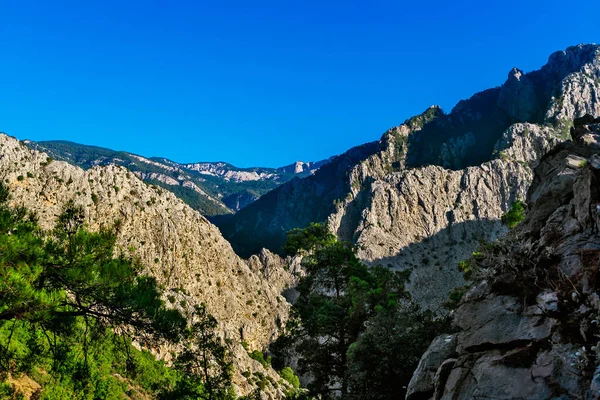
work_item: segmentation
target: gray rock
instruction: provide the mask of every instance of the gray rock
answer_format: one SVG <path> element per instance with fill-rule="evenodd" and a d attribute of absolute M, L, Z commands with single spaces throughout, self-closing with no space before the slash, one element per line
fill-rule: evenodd
<path fill-rule="evenodd" d="M 532 379 L 531 373 L 527 368 L 506 366 L 503 354 L 499 351 L 493 351 L 482 355 L 474 362 L 466 368 L 454 369 L 448 379 L 442 400 L 461 399 L 526 399 L 530 400 L 537 399 L 547 399 L 551 397 L 552 391 L 545 383 L 543 379 Z"/>
<path fill-rule="evenodd" d="M 518 299 L 507 296 L 490 296 L 480 301 L 465 303 L 455 312 L 453 322 L 459 329 L 457 351 L 460 353 L 478 351 L 491 348 L 507 346 L 516 343 L 521 344 L 532 341 L 538 341 L 550 337 L 552 330 L 557 324 L 554 319 L 536 315 L 524 315 Z"/>
<path fill-rule="evenodd" d="M 472 295 L 466 294 L 453 315 L 453 324 L 457 330 L 457 354 L 448 359 L 451 371 L 440 371 L 439 386 L 445 381 L 443 389 L 434 387 L 435 398 L 449 399 L 598 399 L 600 394 L 599 337 L 600 283 L 597 278 L 600 255 L 600 232 L 594 222 L 594 205 L 600 202 L 600 183 L 593 168 L 575 165 L 569 159 L 593 159 L 598 151 L 575 135 L 575 144 L 563 144 L 545 156 L 535 171 L 535 176 L 527 201 L 530 207 L 525 221 L 484 256 L 489 261 L 478 274 L 486 279 L 473 284 Z M 575 124 L 575 134 L 580 130 Z"/>
<path fill-rule="evenodd" d="M 436 378 L 436 373 L 444 361 L 449 358 L 455 353 L 456 347 L 456 337 L 453 335 L 441 335 L 434 339 L 420 361 L 407 388 L 407 399 L 418 399 L 434 394 Z"/>
<path fill-rule="evenodd" d="M 535 87 L 532 81 L 517 68 L 513 68 L 509 74 L 507 80 L 500 90 L 498 101 L 498 106 L 509 114 L 513 118 L 519 121 L 523 122 L 532 120 L 539 111 L 540 105 L 535 91 Z"/>

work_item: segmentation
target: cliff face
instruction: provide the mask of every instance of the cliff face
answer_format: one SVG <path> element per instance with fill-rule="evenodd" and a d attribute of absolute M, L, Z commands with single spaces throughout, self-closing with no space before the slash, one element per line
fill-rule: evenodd
<path fill-rule="evenodd" d="M 239 254 L 248 255 L 264 247 L 280 252 L 286 231 L 316 221 L 326 222 L 339 237 L 359 245 L 361 258 L 370 263 L 389 264 L 396 268 L 422 268 L 412 276 L 413 294 L 425 298 L 432 294 L 434 298 L 426 304 L 433 307 L 447 297 L 448 289 L 461 281 L 455 271 L 456 262 L 473 251 L 473 239 L 493 240 L 505 232 L 498 220 L 513 200 L 526 194 L 537 158 L 557 143 L 567 138 L 572 119 L 585 114 L 600 115 L 600 47 L 595 45 L 579 45 L 551 55 L 546 66 L 526 74 L 515 68 L 501 87 L 487 90 L 460 102 L 448 115 L 435 106 L 385 133 L 379 142 L 362 148 L 360 157 L 353 157 L 354 149 L 334 160 L 329 168 L 323 167 L 311 177 L 292 181 L 266 195 L 219 226 Z M 423 296 L 415 289 L 424 287 L 433 272 L 448 277 L 441 280 L 440 287 L 425 290 Z M 448 245 L 463 244 L 450 250 Z"/>
<path fill-rule="evenodd" d="M 600 282 L 598 273 L 600 265 L 600 118 L 593 124 L 576 126 L 573 132 L 575 144 L 569 142 L 559 145 L 541 160 L 528 193 L 529 208 L 526 219 L 504 239 L 483 249 L 473 262 L 475 280 L 470 290 L 465 294 L 453 316 L 453 325 L 458 333 L 437 337 L 423 356 L 409 386 L 407 399 L 462 399 L 483 398 L 506 399 L 524 398 L 531 399 L 563 398 L 600 399 Z"/>
<path fill-rule="evenodd" d="M 63 205 L 71 199 L 86 208 L 86 225 L 93 231 L 102 225 L 121 220 L 117 243 L 123 253 L 139 257 L 146 267 L 145 272 L 157 278 L 158 282 L 165 287 L 167 303 L 176 307 L 182 299 L 192 304 L 202 302 L 218 320 L 223 338 L 232 340 L 230 347 L 235 356 L 236 380 L 240 392 L 245 393 L 252 388 L 240 373 L 247 371 L 261 371 L 279 381 L 273 370 L 264 371 L 258 362 L 250 359 L 241 343 L 245 342 L 253 349 L 263 349 L 275 338 L 288 317 L 289 305 L 280 294 L 295 279 L 284 267 L 282 260 L 266 251 L 246 262 L 238 257 L 216 227 L 174 195 L 158 187 L 146 184 L 125 168 L 116 166 L 94 167 L 87 171 L 64 162 L 49 160 L 46 154 L 31 150 L 22 143 L 5 135 L 0 135 L 0 177 L 10 188 L 12 204 L 25 206 L 38 214 L 42 228 L 51 228 Z M 282 395 L 277 388 L 266 387 L 272 398 Z M 165 349 L 152 349 L 162 356 L 168 356 Z"/>
<path fill-rule="evenodd" d="M 218 222 L 218 226 L 226 239 L 231 242 L 237 253 L 244 257 L 257 253 L 263 248 L 267 248 L 273 251 L 280 251 L 285 242 L 286 232 L 297 227 L 303 227 L 314 221 L 324 221 L 335 209 L 335 203 L 345 196 L 347 189 L 347 170 L 362 160 L 379 150 L 379 145 L 376 141 L 354 148 L 339 156 L 335 157 L 309 177 L 302 179 L 294 179 L 271 191 L 230 218 Z"/>
<path fill-rule="evenodd" d="M 430 166 L 389 174 L 370 183 L 361 193 L 357 190 L 356 198 L 366 198 L 365 205 L 362 209 L 351 201 L 329 218 L 329 224 L 338 235 L 354 241 L 358 246 L 358 256 L 371 264 L 379 264 L 402 270 L 409 268 L 413 270 L 409 286 L 412 295 L 421 305 L 436 308 L 447 299 L 450 291 L 458 284 L 462 283 L 462 278 L 456 267 L 461 260 L 467 258 L 477 246 L 480 240 L 493 240 L 505 234 L 506 229 L 499 219 L 515 200 L 524 198 L 532 175 L 531 168 L 542 155 L 560 141 L 554 130 L 530 124 L 515 124 L 507 131 L 498 145 L 502 152 L 502 157 L 477 166 L 455 171 L 436 166 Z M 356 227 L 348 230 L 348 225 Z"/>
<path fill-rule="evenodd" d="M 541 70 L 526 74 L 516 69 L 512 70 L 507 81 L 502 87 L 477 94 L 470 99 L 459 103 L 448 116 L 432 106 L 425 114 L 385 133 L 380 143 L 383 149 L 349 171 L 350 192 L 328 219 L 329 226 L 341 238 L 358 244 L 360 258 L 371 264 L 382 264 L 398 269 L 413 269 L 409 290 L 421 305 L 435 309 L 446 300 L 451 289 L 464 281 L 455 266 L 473 252 L 481 240 L 492 241 L 504 235 L 507 229 L 498 220 L 515 200 L 524 198 L 533 177 L 532 170 L 542 155 L 565 139 L 573 118 L 588 113 L 600 116 L 600 51 L 598 46 L 577 46 L 552 55 Z M 478 164 L 486 147 L 489 161 Z M 496 141 L 489 148 L 491 138 Z M 533 121 L 511 123 L 520 120 Z"/>

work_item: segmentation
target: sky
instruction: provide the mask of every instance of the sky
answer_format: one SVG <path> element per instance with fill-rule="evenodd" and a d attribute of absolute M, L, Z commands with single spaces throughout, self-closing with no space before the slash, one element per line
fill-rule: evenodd
<path fill-rule="evenodd" d="M 379 139 L 383 132 L 436 103 L 449 112 L 458 101 L 477 92 L 503 83 L 512 66 L 529 72 L 542 66 L 552 52 L 580 43 L 599 43 L 600 1 L 394 1 L 295 1 L 291 0 L 255 1 L 136 1 L 64 1 L 0 0 L 0 131 L 23 140 L 67 140 L 150 156 L 162 156 L 179 162 L 226 161 L 241 167 L 257 166 L 278 167 L 298 160 L 313 161 L 324 159 L 363 143 Z"/>

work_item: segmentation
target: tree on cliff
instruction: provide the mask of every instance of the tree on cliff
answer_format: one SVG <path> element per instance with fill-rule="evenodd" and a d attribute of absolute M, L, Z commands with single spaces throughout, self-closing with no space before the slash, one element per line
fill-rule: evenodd
<path fill-rule="evenodd" d="M 293 309 L 298 319 L 280 343 L 291 343 L 300 357 L 299 363 L 300 373 L 309 374 L 312 380 L 308 387 L 310 392 L 323 398 L 364 399 L 393 399 L 401 395 L 422 353 L 436 333 L 443 330 L 445 320 L 434 318 L 432 313 L 422 312 L 410 299 L 405 287 L 409 272 L 396 272 L 384 267 L 366 267 L 356 256 L 352 245 L 339 241 L 321 224 L 312 224 L 307 228 L 294 230 L 289 233 L 286 248 L 287 254 L 302 254 L 306 276 L 301 279 L 298 288 L 300 296 Z M 274 348 L 277 354 L 277 343 Z"/>
<path fill-rule="evenodd" d="M 115 252 L 116 233 L 120 224 L 104 228 L 95 234 L 83 228 L 84 210 L 71 201 L 66 204 L 52 232 L 45 232 L 38 226 L 36 216 L 21 207 L 8 207 L 9 192 L 0 182 L 0 382 L 9 376 L 18 376 L 23 373 L 35 376 L 43 386 L 41 399 L 96 398 L 122 398 L 127 389 L 123 378 L 140 390 L 155 397 L 170 393 L 185 384 L 197 393 L 215 393 L 210 399 L 226 398 L 220 393 L 229 390 L 231 375 L 182 368 L 178 371 L 167 367 L 151 355 L 132 346 L 132 337 L 149 349 L 164 343 L 175 343 L 183 339 L 193 344 L 196 352 L 208 349 L 207 362 L 227 364 L 227 354 L 219 346 L 221 342 L 215 335 L 215 319 L 204 310 L 201 320 L 208 323 L 187 326 L 186 318 L 176 310 L 166 308 L 160 288 L 154 278 L 143 274 L 140 262 Z M 11 385 L 0 383 L 0 397 L 11 394 Z"/>

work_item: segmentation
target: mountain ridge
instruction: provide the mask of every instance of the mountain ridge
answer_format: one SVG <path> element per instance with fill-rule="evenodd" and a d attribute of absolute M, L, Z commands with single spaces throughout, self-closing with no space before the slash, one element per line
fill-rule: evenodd
<path fill-rule="evenodd" d="M 379 141 L 367 145 L 361 157 L 353 159 L 343 154 L 310 177 L 286 183 L 218 226 L 239 254 L 251 254 L 263 246 L 279 253 L 287 231 L 315 221 L 326 223 L 339 238 L 357 244 L 359 257 L 367 263 L 389 265 L 399 270 L 411 269 L 411 292 L 427 307 L 437 308 L 447 297 L 452 287 L 462 283 L 462 278 L 456 269 L 458 262 L 470 254 L 479 240 L 494 240 L 507 232 L 499 219 L 517 198 L 524 198 L 539 158 L 559 142 L 568 140 L 573 119 L 586 114 L 600 116 L 600 45 L 578 45 L 552 54 L 545 66 L 528 74 L 512 69 L 504 85 L 472 95 L 471 99 L 460 101 L 448 115 L 435 106 L 384 133 Z M 521 94 L 524 90 L 536 92 L 535 100 Z M 440 251 L 449 255 L 433 260 L 433 254 Z M 332 186 L 322 185 L 329 179 L 335 182 Z M 428 278 L 440 274 L 440 279 Z M 335 162 L 346 158 L 346 163 Z"/>
<path fill-rule="evenodd" d="M 32 142 L 24 141 L 32 148 L 45 151 L 53 158 L 69 162 L 85 169 L 98 165 L 116 164 L 125 166 L 142 179 L 174 192 L 191 206 L 209 217 L 234 213 L 254 201 L 263 194 L 296 176 L 308 176 L 329 161 L 309 162 L 299 162 L 276 168 L 256 167 L 240 168 L 226 162 L 212 162 L 180 163 L 161 157 L 145 157 L 125 151 L 118 151 L 98 146 L 86 145 L 64 140 Z"/>

